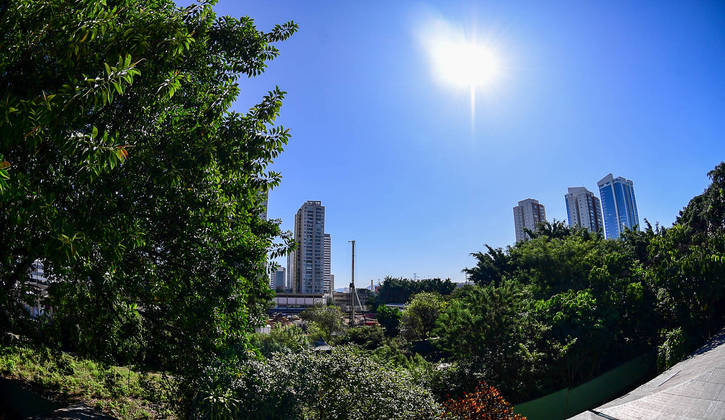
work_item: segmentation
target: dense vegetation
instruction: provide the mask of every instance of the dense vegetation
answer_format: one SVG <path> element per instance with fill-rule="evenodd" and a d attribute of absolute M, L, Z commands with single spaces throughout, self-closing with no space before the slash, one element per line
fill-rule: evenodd
<path fill-rule="evenodd" d="M 525 242 L 473 254 L 477 266 L 464 270 L 475 284 L 457 288 L 450 280 L 386 278 L 374 300 L 380 326 L 346 326 L 337 307 L 315 307 L 302 314 L 303 326 L 275 326 L 270 334 L 251 333 L 263 320 L 271 294 L 266 275 L 271 259 L 286 252 L 291 243 L 277 222 L 261 218 L 266 195 L 281 179 L 267 168 L 289 139 L 288 130 L 274 125 L 284 93 L 276 88 L 244 115 L 230 109 L 239 92 L 238 79 L 259 75 L 278 53 L 274 44 L 291 36 L 298 27 L 291 22 L 260 32 L 250 18 L 217 17 L 210 1 L 179 9 L 171 0 L 22 0 L 0 3 L 0 257 L 0 332 L 23 344 L 0 348 L 0 373 L 74 398 L 98 403 L 106 412 L 125 417 L 149 416 L 328 418 L 465 418 L 472 410 L 513 416 L 497 391 L 516 402 L 581 383 L 641 353 L 654 352 L 663 370 L 725 325 L 725 163 L 710 172 L 712 184 L 683 209 L 672 228 L 646 226 L 615 241 L 558 223 L 544 225 Z M 47 291 L 30 281 L 30 266 L 40 260 L 50 281 Z M 40 301 L 53 311 L 33 319 L 23 305 Z M 323 341 L 334 346 L 330 353 L 313 351 L 313 344 Z M 386 307 L 385 303 L 407 303 L 404 310 Z M 167 376 L 139 372 L 163 370 Z"/>
<path fill-rule="evenodd" d="M 442 280 L 438 278 L 415 280 L 404 278 L 398 278 L 387 276 L 378 289 L 375 300 L 375 304 L 398 303 L 407 303 L 413 295 L 422 292 L 434 292 L 443 295 L 448 295 L 452 293 L 456 287 L 454 283 L 449 279 Z"/>
<path fill-rule="evenodd" d="M 276 222 L 260 218 L 268 191 L 280 181 L 280 175 L 266 169 L 288 140 L 288 130 L 273 125 L 285 93 L 275 88 L 244 115 L 230 109 L 240 90 L 237 79 L 259 75 L 278 53 L 273 44 L 290 36 L 298 27 L 292 22 L 274 27 L 270 32 L 257 31 L 251 18 L 216 17 L 210 0 L 180 9 L 172 0 L 78 0 L 20 0 L 0 3 L 0 159 L 0 313 L 0 330 L 20 333 L 53 348 L 60 348 L 110 363 L 130 363 L 167 370 L 181 378 L 196 378 L 208 361 L 232 348 L 247 348 L 249 333 L 261 320 L 271 295 L 266 278 L 270 258 L 285 251 L 289 243 Z M 29 266 L 40 259 L 51 282 L 46 295 L 29 281 Z M 52 317 L 30 318 L 22 303 L 42 300 L 53 309 Z"/>
<path fill-rule="evenodd" d="M 439 344 L 457 361 L 499 388 L 509 398 L 519 401 L 564 387 L 577 385 L 634 356 L 657 349 L 661 369 L 670 366 L 725 325 L 725 205 L 725 164 L 721 164 L 708 174 L 713 182 L 704 193 L 691 201 L 671 228 L 651 227 L 648 222 L 642 231 L 629 231 L 619 240 L 604 240 L 601 235 L 565 227 L 561 223 L 545 226 L 529 240 L 503 250 L 490 248 L 484 253 L 475 253 L 477 266 L 466 271 L 477 285 L 464 290 L 450 302 L 439 318 L 435 334 L 440 338 Z"/>
<path fill-rule="evenodd" d="M 163 418 L 173 417 L 178 400 L 174 381 L 158 373 L 137 371 L 124 367 L 112 366 L 90 360 L 82 360 L 67 353 L 16 345 L 0 346 L 0 371 L 3 377 L 33 385 L 33 390 L 50 397 L 60 397 L 61 402 L 81 402 L 88 406 L 121 418 Z M 0 395 L 0 403 L 12 405 L 12 395 Z M 23 413 L 12 413 L 21 417 Z M 34 411 L 36 407 L 28 407 Z"/>

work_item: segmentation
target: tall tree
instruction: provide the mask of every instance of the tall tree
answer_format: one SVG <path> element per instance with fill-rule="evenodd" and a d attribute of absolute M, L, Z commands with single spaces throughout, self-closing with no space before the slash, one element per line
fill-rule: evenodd
<path fill-rule="evenodd" d="M 696 232 L 708 233 L 712 233 L 725 230 L 725 162 L 721 162 L 712 170 L 708 172 L 708 176 L 712 181 L 704 193 L 693 198 L 688 204 L 680 213 L 676 221 L 677 224 L 682 224 L 691 228 Z"/>
<path fill-rule="evenodd" d="M 277 26 L 270 32 L 258 31 L 251 18 L 216 17 L 210 0 L 181 9 L 170 0 L 123 0 L 115 1 L 23 0 L 10 3 L 0 14 L 0 138 L 3 172 L 0 219 L 4 242 L 0 252 L 1 307 L 11 320 L 18 318 L 13 293 L 22 289 L 29 263 L 42 258 L 54 282 L 49 291 L 57 334 L 64 344 L 85 352 L 119 358 L 119 343 L 129 340 L 143 344 L 138 352 L 124 357 L 139 358 L 147 353 L 151 361 L 180 370 L 195 367 L 201 359 L 233 344 L 244 343 L 254 320 L 271 294 L 265 280 L 267 257 L 283 251 L 288 241 L 274 245 L 281 232 L 277 223 L 259 217 L 267 192 L 279 182 L 280 175 L 266 169 L 288 140 L 288 130 L 272 125 L 279 111 L 284 92 L 276 88 L 244 115 L 229 110 L 239 93 L 238 78 L 257 76 L 278 53 L 273 43 L 286 39 L 298 28 L 293 22 Z M 136 326 L 126 338 L 115 333 Z"/>

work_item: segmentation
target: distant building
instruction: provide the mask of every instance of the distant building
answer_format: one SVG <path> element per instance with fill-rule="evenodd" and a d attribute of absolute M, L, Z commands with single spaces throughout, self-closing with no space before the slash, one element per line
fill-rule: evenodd
<path fill-rule="evenodd" d="M 309 307 L 321 305 L 325 305 L 327 302 L 327 296 L 323 294 L 311 294 L 289 293 L 281 292 L 276 294 L 273 300 L 275 306 L 268 311 L 271 313 L 298 313 Z"/>
<path fill-rule="evenodd" d="M 354 300 L 354 303 L 356 311 L 367 310 L 367 306 L 374 293 L 366 288 L 356 288 L 357 296 Z M 334 305 L 339 306 L 344 313 L 350 311 L 350 296 L 349 287 L 343 292 L 333 292 L 333 301 Z"/>
<path fill-rule="evenodd" d="M 639 225 L 639 220 L 635 196 L 632 181 L 621 177 L 614 178 L 611 173 L 598 182 L 600 192 L 606 238 L 611 239 L 615 239 L 619 237 L 626 227 L 632 229 L 637 229 Z"/>
<path fill-rule="evenodd" d="M 320 201 L 306 201 L 297 212 L 295 218 L 294 237 L 297 247 L 288 257 L 288 268 L 287 273 L 293 293 L 314 294 L 321 294 L 326 293 L 325 242 L 324 224 L 325 220 L 325 208 Z"/>
<path fill-rule="evenodd" d="M 529 238 L 523 229 L 528 229 L 534 232 L 537 228 L 538 224 L 546 222 L 545 211 L 544 206 L 534 199 L 527 199 L 522 201 L 519 201 L 517 206 L 513 208 L 515 226 L 516 242 L 528 240 Z"/>
<path fill-rule="evenodd" d="M 272 273 L 271 281 L 270 282 L 270 287 L 274 290 L 281 291 L 287 289 L 286 278 L 286 268 L 282 267 Z"/>
<path fill-rule="evenodd" d="M 583 187 L 569 187 L 565 199 L 568 221 L 570 227 L 582 227 L 587 229 L 591 232 L 603 231 L 603 226 L 600 201 L 594 194 Z"/>
<path fill-rule="evenodd" d="M 330 234 L 326 233 L 324 235 L 324 293 L 332 294 L 334 287 L 334 283 L 332 278 L 331 269 L 331 238 Z"/>

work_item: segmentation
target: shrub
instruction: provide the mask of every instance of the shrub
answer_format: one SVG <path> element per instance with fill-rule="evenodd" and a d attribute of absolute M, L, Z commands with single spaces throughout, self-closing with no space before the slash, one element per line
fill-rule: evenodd
<path fill-rule="evenodd" d="M 664 341 L 658 346 L 657 353 L 657 365 L 658 371 L 663 371 L 671 367 L 686 357 L 688 353 L 687 345 L 687 341 L 682 328 L 676 328 L 676 329 L 660 331 L 660 339 Z"/>
<path fill-rule="evenodd" d="M 446 419 L 467 420 L 489 420 L 487 419 L 525 420 L 523 416 L 514 413 L 510 404 L 504 399 L 496 388 L 488 385 L 482 381 L 473 392 L 465 393 L 462 398 L 448 400 L 444 405 L 445 409 L 443 417 Z"/>
<path fill-rule="evenodd" d="M 343 329 L 343 319 L 341 310 L 336 306 L 327 306 L 317 305 L 303 311 L 300 315 L 301 318 L 309 323 L 315 322 L 320 327 L 321 333 L 320 332 L 321 337 L 324 341 L 328 341 L 333 333 Z"/>
<path fill-rule="evenodd" d="M 339 346 L 327 355 L 308 351 L 292 354 L 276 353 L 268 360 L 250 359 L 240 364 L 226 364 L 220 363 L 208 368 L 203 379 L 198 382 L 193 416 L 206 418 L 223 412 L 231 413 L 238 418 L 262 419 L 273 418 L 368 419 L 372 418 L 413 419 L 437 418 L 440 413 L 440 408 L 429 391 L 417 385 L 406 372 L 389 369 L 378 363 L 362 352 L 351 347 Z"/>
<path fill-rule="evenodd" d="M 270 357 L 273 353 L 280 352 L 297 352 L 309 347 L 309 340 L 300 327 L 294 326 L 284 326 L 277 324 L 271 329 L 270 334 L 256 333 L 252 336 L 251 343 L 266 357 Z"/>
<path fill-rule="evenodd" d="M 377 325 L 373 326 L 363 326 L 350 328 L 334 342 L 337 344 L 355 344 L 369 350 L 373 350 L 381 346 L 384 336 L 382 327 Z"/>
<path fill-rule="evenodd" d="M 401 320 L 402 324 L 402 334 L 409 340 L 421 340 L 427 338 L 429 334 L 434 328 L 439 315 L 445 309 L 445 303 L 439 294 L 430 292 L 422 292 L 414 296 L 406 308 L 403 312 Z"/>
<path fill-rule="evenodd" d="M 377 309 L 377 320 L 385 330 L 385 335 L 391 337 L 399 335 L 399 330 L 400 320 L 402 315 L 402 311 L 396 308 L 392 308 L 381 305 Z"/>

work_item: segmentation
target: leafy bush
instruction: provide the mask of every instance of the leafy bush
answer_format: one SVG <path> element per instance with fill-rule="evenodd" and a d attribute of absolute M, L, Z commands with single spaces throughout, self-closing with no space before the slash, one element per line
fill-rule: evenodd
<path fill-rule="evenodd" d="M 678 328 L 671 330 L 664 330 L 660 332 L 660 337 L 663 342 L 658 346 L 657 353 L 657 365 L 658 371 L 664 371 L 685 358 L 688 353 L 687 341 L 682 328 Z"/>
<path fill-rule="evenodd" d="M 339 307 L 335 306 L 330 306 L 316 305 L 316 306 L 306 309 L 300 314 L 301 318 L 309 323 L 316 323 L 320 330 L 315 334 L 321 339 L 325 341 L 330 341 L 332 333 L 338 332 L 343 329 L 343 316 Z"/>
<path fill-rule="evenodd" d="M 421 340 L 427 338 L 429 334 L 434 328 L 439 315 L 445 307 L 445 303 L 439 294 L 428 292 L 423 292 L 415 295 L 403 312 L 401 319 L 403 336 L 409 340 Z"/>
<path fill-rule="evenodd" d="M 293 325 L 287 326 L 283 326 L 277 323 L 271 330 L 269 334 L 259 333 L 255 333 L 250 340 L 252 345 L 260 350 L 265 357 L 270 357 L 273 353 L 280 352 L 297 352 L 309 347 L 309 339 L 299 327 Z"/>
<path fill-rule="evenodd" d="M 377 319 L 380 324 L 385 330 L 385 335 L 389 337 L 397 336 L 399 332 L 400 321 L 402 316 L 402 311 L 397 308 L 393 308 L 382 305 L 377 307 Z"/>
<path fill-rule="evenodd" d="M 273 418 L 298 419 L 306 418 L 333 419 L 368 419 L 372 418 L 411 419 L 437 418 L 440 408 L 429 391 L 416 384 L 406 372 L 388 369 L 364 353 L 352 347 L 335 347 L 329 354 L 306 351 L 298 353 L 276 353 L 268 360 L 250 359 L 242 363 L 220 363 L 207 369 L 203 378 L 198 381 L 193 416 L 206 418 L 219 413 L 233 413 L 236 418 L 262 419 Z"/>
<path fill-rule="evenodd" d="M 348 328 L 345 333 L 334 340 L 334 344 L 354 344 L 362 347 L 368 350 L 373 350 L 379 347 L 383 342 L 384 336 L 382 327 L 377 325 L 373 326 L 363 326 Z"/>

